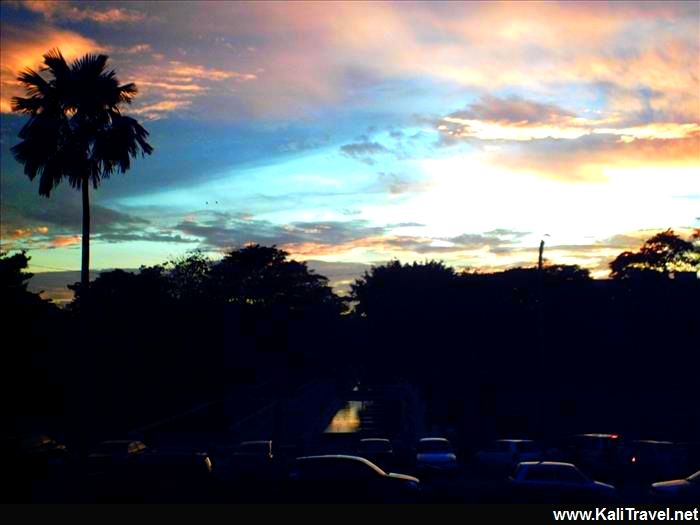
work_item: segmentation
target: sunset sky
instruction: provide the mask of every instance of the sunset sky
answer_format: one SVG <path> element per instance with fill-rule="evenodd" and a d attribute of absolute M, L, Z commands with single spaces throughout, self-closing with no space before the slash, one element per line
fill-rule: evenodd
<path fill-rule="evenodd" d="M 515 2 L 511 3 L 331 2 L 1 2 L 1 128 L 2 250 L 28 249 L 32 272 L 80 269 L 80 194 L 65 184 L 48 199 L 38 196 L 38 183 L 29 181 L 9 152 L 26 117 L 10 114 L 10 98 L 23 93 L 14 79 L 24 67 L 38 68 L 44 53 L 58 47 L 69 60 L 91 51 L 108 54 L 121 82 L 136 82 L 140 93 L 126 113 L 138 118 L 150 132 L 154 155 L 137 159 L 128 174 L 112 176 L 93 196 L 92 268 L 131 268 L 163 262 L 198 247 L 213 255 L 249 242 L 275 244 L 342 284 L 370 263 L 438 259 L 456 267 L 492 269 L 535 264 L 540 238 L 547 243 L 545 254 L 551 262 L 583 265 L 605 277 L 609 258 L 670 226 L 682 234 L 700 226 L 700 2 Z"/>

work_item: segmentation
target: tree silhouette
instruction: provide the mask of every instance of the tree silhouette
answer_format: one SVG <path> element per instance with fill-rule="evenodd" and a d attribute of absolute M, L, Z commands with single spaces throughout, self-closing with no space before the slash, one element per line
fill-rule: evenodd
<path fill-rule="evenodd" d="M 82 190 L 82 243 L 81 286 L 86 289 L 89 283 L 89 252 L 90 228 L 89 184 L 96 190 L 101 182 L 117 170 L 124 174 L 131 166 L 131 158 L 140 152 L 144 155 L 152 153 L 153 149 L 146 141 L 148 133 L 136 120 L 121 114 L 121 105 L 130 104 L 137 91 L 133 83 L 120 85 L 114 71 L 106 69 L 108 56 L 88 54 L 69 65 L 57 48 L 44 55 L 44 67 L 40 73 L 28 68 L 17 78 L 24 88 L 28 97 L 13 97 L 12 110 L 31 116 L 19 133 L 20 142 L 11 149 L 15 159 L 24 165 L 24 173 L 32 180 L 39 175 L 39 194 L 47 197 L 66 178 L 73 188 Z M 46 80 L 41 72 L 49 73 Z"/>
<path fill-rule="evenodd" d="M 545 283 L 575 282 L 590 281 L 591 279 L 589 270 L 578 265 L 556 264 L 546 264 L 542 269 L 542 276 Z M 491 275 L 498 278 L 520 284 L 536 281 L 539 277 L 539 271 L 537 267 L 515 267 Z"/>
<path fill-rule="evenodd" d="M 327 278 L 308 269 L 305 263 L 287 260 L 288 253 L 273 246 L 250 245 L 241 249 L 229 251 L 225 257 L 212 268 L 212 285 L 214 292 L 222 302 L 261 308 L 282 307 L 298 311 L 310 308 L 321 308 L 338 314 L 345 307 L 329 286 Z"/>
<path fill-rule="evenodd" d="M 626 251 L 617 256 L 610 264 L 610 277 L 614 279 L 624 279 L 636 277 L 666 277 L 677 272 L 695 272 L 700 271 L 700 247 L 697 230 L 693 235 L 690 241 L 685 240 L 678 236 L 671 228 L 655 235 L 647 240 L 637 252 Z"/>
<path fill-rule="evenodd" d="M 3 295 L 19 293 L 26 291 L 27 285 L 27 281 L 34 275 L 23 270 L 27 268 L 29 259 L 24 251 L 10 255 L 0 251 L 0 283 L 3 288 Z"/>
<path fill-rule="evenodd" d="M 28 338 L 25 343 L 30 339 L 33 343 L 47 339 L 52 335 L 54 326 L 53 322 L 60 314 L 59 309 L 52 301 L 42 298 L 40 293 L 35 293 L 28 290 L 28 282 L 34 274 L 25 271 L 30 259 L 24 251 L 10 255 L 0 251 L 0 307 L 3 313 L 4 323 L 18 334 L 25 334 Z M 37 348 L 29 344 L 30 352 Z"/>
<path fill-rule="evenodd" d="M 0 251 L 0 294 L 4 306 L 3 310 L 14 316 L 19 314 L 19 310 L 34 310 L 44 308 L 48 306 L 50 302 L 40 298 L 39 294 L 33 293 L 27 290 L 27 285 L 33 274 L 25 271 L 31 258 L 23 251 L 10 255 Z"/>
<path fill-rule="evenodd" d="M 183 303 L 189 303 L 194 306 L 212 299 L 210 285 L 212 262 L 198 249 L 185 255 L 168 262 L 166 268 L 170 294 L 174 299 Z"/>
<path fill-rule="evenodd" d="M 147 310 L 161 310 L 172 301 L 168 279 L 162 266 L 141 267 L 137 274 L 119 269 L 103 272 L 90 284 L 89 295 L 90 314 L 96 314 L 102 317 L 108 313 L 118 315 L 126 311 L 130 311 L 132 316 Z M 70 310 L 79 311 L 84 305 L 84 289 L 77 283 L 67 287 L 75 292 L 74 300 L 69 306 Z"/>
<path fill-rule="evenodd" d="M 382 314 L 430 311 L 429 303 L 443 302 L 457 278 L 454 270 L 437 261 L 431 261 L 423 263 L 402 264 L 398 261 L 393 261 L 385 265 L 373 267 L 351 285 L 351 299 L 356 302 L 355 312 L 361 316 L 370 316 L 374 314 Z"/>

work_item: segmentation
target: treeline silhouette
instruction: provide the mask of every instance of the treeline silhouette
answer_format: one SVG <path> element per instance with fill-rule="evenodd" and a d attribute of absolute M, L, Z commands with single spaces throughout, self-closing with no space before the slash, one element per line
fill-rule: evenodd
<path fill-rule="evenodd" d="M 697 377 L 700 366 L 700 328 L 697 236 L 686 244 L 675 243 L 676 235 L 669 230 L 650 239 L 642 248 L 657 247 L 647 259 L 625 255 L 635 270 L 626 272 L 615 259 L 616 279 L 592 280 L 587 270 L 572 265 L 549 265 L 490 273 L 458 272 L 438 261 L 403 265 L 397 261 L 374 267 L 352 285 L 349 297 L 335 295 L 327 280 L 277 248 L 254 245 L 230 251 L 218 262 L 196 252 L 162 265 L 141 268 L 137 274 L 118 270 L 104 272 L 85 289 L 76 282 L 74 300 L 63 310 L 27 291 L 26 253 L 0 257 L 3 310 L 13 343 L 5 346 L 9 389 L 3 400 L 22 426 L 55 429 L 80 447 L 205 402 L 224 399 L 241 403 L 241 413 L 303 383 L 321 378 L 346 383 L 359 378 L 365 382 L 410 381 L 425 402 L 428 424 L 453 431 L 465 446 L 497 436 L 551 436 L 581 432 L 610 431 L 685 441 L 700 440 L 700 417 Z"/>

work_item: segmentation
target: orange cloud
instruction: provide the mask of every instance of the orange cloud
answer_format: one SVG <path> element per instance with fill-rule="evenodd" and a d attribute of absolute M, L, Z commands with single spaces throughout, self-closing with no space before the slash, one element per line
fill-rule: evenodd
<path fill-rule="evenodd" d="M 139 107 L 130 111 L 133 114 L 138 115 L 142 115 L 149 120 L 156 120 L 162 118 L 167 113 L 187 107 L 191 105 L 191 100 L 164 100 L 155 103 Z"/>
<path fill-rule="evenodd" d="M 206 91 L 206 87 L 196 84 L 189 84 L 162 82 L 140 79 L 136 79 L 137 86 L 146 86 L 152 88 L 157 88 L 166 91 L 186 92 L 197 93 Z"/>
<path fill-rule="evenodd" d="M 0 111 L 7 112 L 11 111 L 10 101 L 13 96 L 24 96 L 21 86 L 16 79 L 20 72 L 27 68 L 37 69 L 41 66 L 44 54 L 51 49 L 59 48 L 67 60 L 72 60 L 90 52 L 101 52 L 106 50 L 95 41 L 71 31 L 58 29 L 47 26 L 39 27 L 30 32 L 25 32 L 9 27 L 3 27 L 0 39 L 0 83 L 2 90 L 0 97 Z"/>
<path fill-rule="evenodd" d="M 521 148 L 516 151 L 501 151 L 487 153 L 490 162 L 523 172 L 534 172 L 539 175 L 555 179 L 599 181 L 605 180 L 605 170 L 621 168 L 634 168 L 655 169 L 662 174 L 664 169 L 677 168 L 700 168 L 700 136 L 695 135 L 685 138 L 657 140 L 652 138 L 642 138 L 583 144 L 579 147 L 565 148 L 560 145 L 547 142 L 537 147 Z"/>
<path fill-rule="evenodd" d="M 55 248 L 64 247 L 80 244 L 82 237 L 79 235 L 62 235 L 54 238 L 50 240 L 50 245 Z"/>
<path fill-rule="evenodd" d="M 171 61 L 169 65 L 173 66 L 169 71 L 169 73 L 177 76 L 207 80 L 223 80 L 234 79 L 239 81 L 254 80 L 258 77 L 254 74 L 248 74 L 213 68 L 209 68 L 199 65 L 192 65 L 184 64 L 178 61 Z"/>
<path fill-rule="evenodd" d="M 391 256 L 401 257 L 410 254 L 416 257 L 424 258 L 430 255 L 443 255 L 447 253 L 468 253 L 474 250 L 480 250 L 481 246 L 477 244 L 462 246 L 439 239 L 429 237 L 398 235 L 374 235 L 335 244 L 313 242 L 291 243 L 284 244 L 282 248 L 293 256 L 302 259 L 332 256 L 333 257 L 346 255 L 352 252 L 373 253 L 381 254 L 384 259 Z"/>
<path fill-rule="evenodd" d="M 11 241 L 20 239 L 30 237 L 36 234 L 43 235 L 47 235 L 49 230 L 47 226 L 39 226 L 37 227 L 18 228 L 8 231 L 4 231 L 2 236 L 3 240 L 7 240 Z"/>
<path fill-rule="evenodd" d="M 162 62 L 162 57 L 157 57 L 155 62 L 127 70 L 127 74 L 133 74 L 134 81 L 142 93 L 131 110 L 135 114 L 141 114 L 152 120 L 162 118 L 170 112 L 181 110 L 192 105 L 197 97 L 208 92 L 215 86 L 222 90 L 230 89 L 230 81 L 240 83 L 258 79 L 255 74 L 242 73 L 237 71 L 206 67 L 198 64 L 190 64 L 179 61 Z"/>
<path fill-rule="evenodd" d="M 142 96 L 138 97 L 134 106 L 134 113 L 146 115 L 151 119 L 160 118 L 169 112 L 189 106 L 197 95 L 207 92 L 213 83 L 244 82 L 258 79 L 256 74 L 173 61 L 165 63 L 155 58 L 155 63 L 135 65 L 126 63 L 119 76 L 135 82 L 140 89 Z M 74 32 L 42 25 L 31 32 L 23 32 L 11 27 L 3 27 L 2 36 L 0 78 L 3 93 L 0 97 L 0 112 L 11 113 L 11 97 L 24 95 L 21 85 L 16 80 L 19 73 L 26 68 L 37 69 L 41 67 L 43 56 L 50 49 L 59 48 L 67 60 L 73 60 L 89 52 L 100 52 L 130 55 L 140 55 L 151 52 L 151 46 L 145 43 L 123 48 L 104 47 L 91 39 Z M 95 12 L 82 10 L 66 5 L 50 2 L 34 2 L 24 6 L 36 12 L 44 13 L 49 18 L 59 13 L 71 13 L 74 17 L 90 15 L 91 19 L 99 18 Z M 111 16 L 115 10 L 103 11 L 104 16 Z"/>

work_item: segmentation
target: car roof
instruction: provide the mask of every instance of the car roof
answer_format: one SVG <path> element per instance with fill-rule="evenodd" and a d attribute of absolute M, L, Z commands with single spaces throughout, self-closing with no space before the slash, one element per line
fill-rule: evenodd
<path fill-rule="evenodd" d="M 674 443 L 670 441 L 650 440 L 636 440 L 631 443 L 636 444 L 640 444 L 659 445 L 673 445 Z"/>
<path fill-rule="evenodd" d="M 577 434 L 576 437 L 596 438 L 603 439 L 618 439 L 619 435 L 618 434 L 596 433 L 586 433 L 584 434 Z"/>
<path fill-rule="evenodd" d="M 506 443 L 530 443 L 534 442 L 533 440 L 529 439 L 499 439 L 495 441 L 497 442 Z"/>
<path fill-rule="evenodd" d="M 428 438 L 423 438 L 418 441 L 420 442 L 449 442 L 449 440 L 445 438 L 439 437 L 426 437 Z"/>
<path fill-rule="evenodd" d="M 313 461 L 333 459 L 342 459 L 350 461 L 354 461 L 363 463 L 372 468 L 376 471 L 380 473 L 385 474 L 383 470 L 376 465 L 370 461 L 362 457 L 358 456 L 347 455 L 337 454 L 330 454 L 328 455 L 318 455 L 297 457 L 296 461 L 300 462 L 309 461 Z"/>
<path fill-rule="evenodd" d="M 303 456 L 295 458 L 298 461 L 313 460 L 330 459 L 343 459 L 354 460 L 372 464 L 371 462 L 362 457 L 358 456 L 339 454 L 328 454 L 324 455 L 319 455 Z"/>
<path fill-rule="evenodd" d="M 252 445 L 271 445 L 272 441 L 270 440 L 254 440 L 250 441 L 244 441 L 239 443 L 239 446 Z"/>
<path fill-rule="evenodd" d="M 363 442 L 377 442 L 390 443 L 390 440 L 385 438 L 364 438 L 360 440 L 361 444 Z"/>
<path fill-rule="evenodd" d="M 525 462 L 520 462 L 518 466 L 523 467 L 558 467 L 577 468 L 574 464 L 566 462 L 548 461 L 527 461 Z"/>

